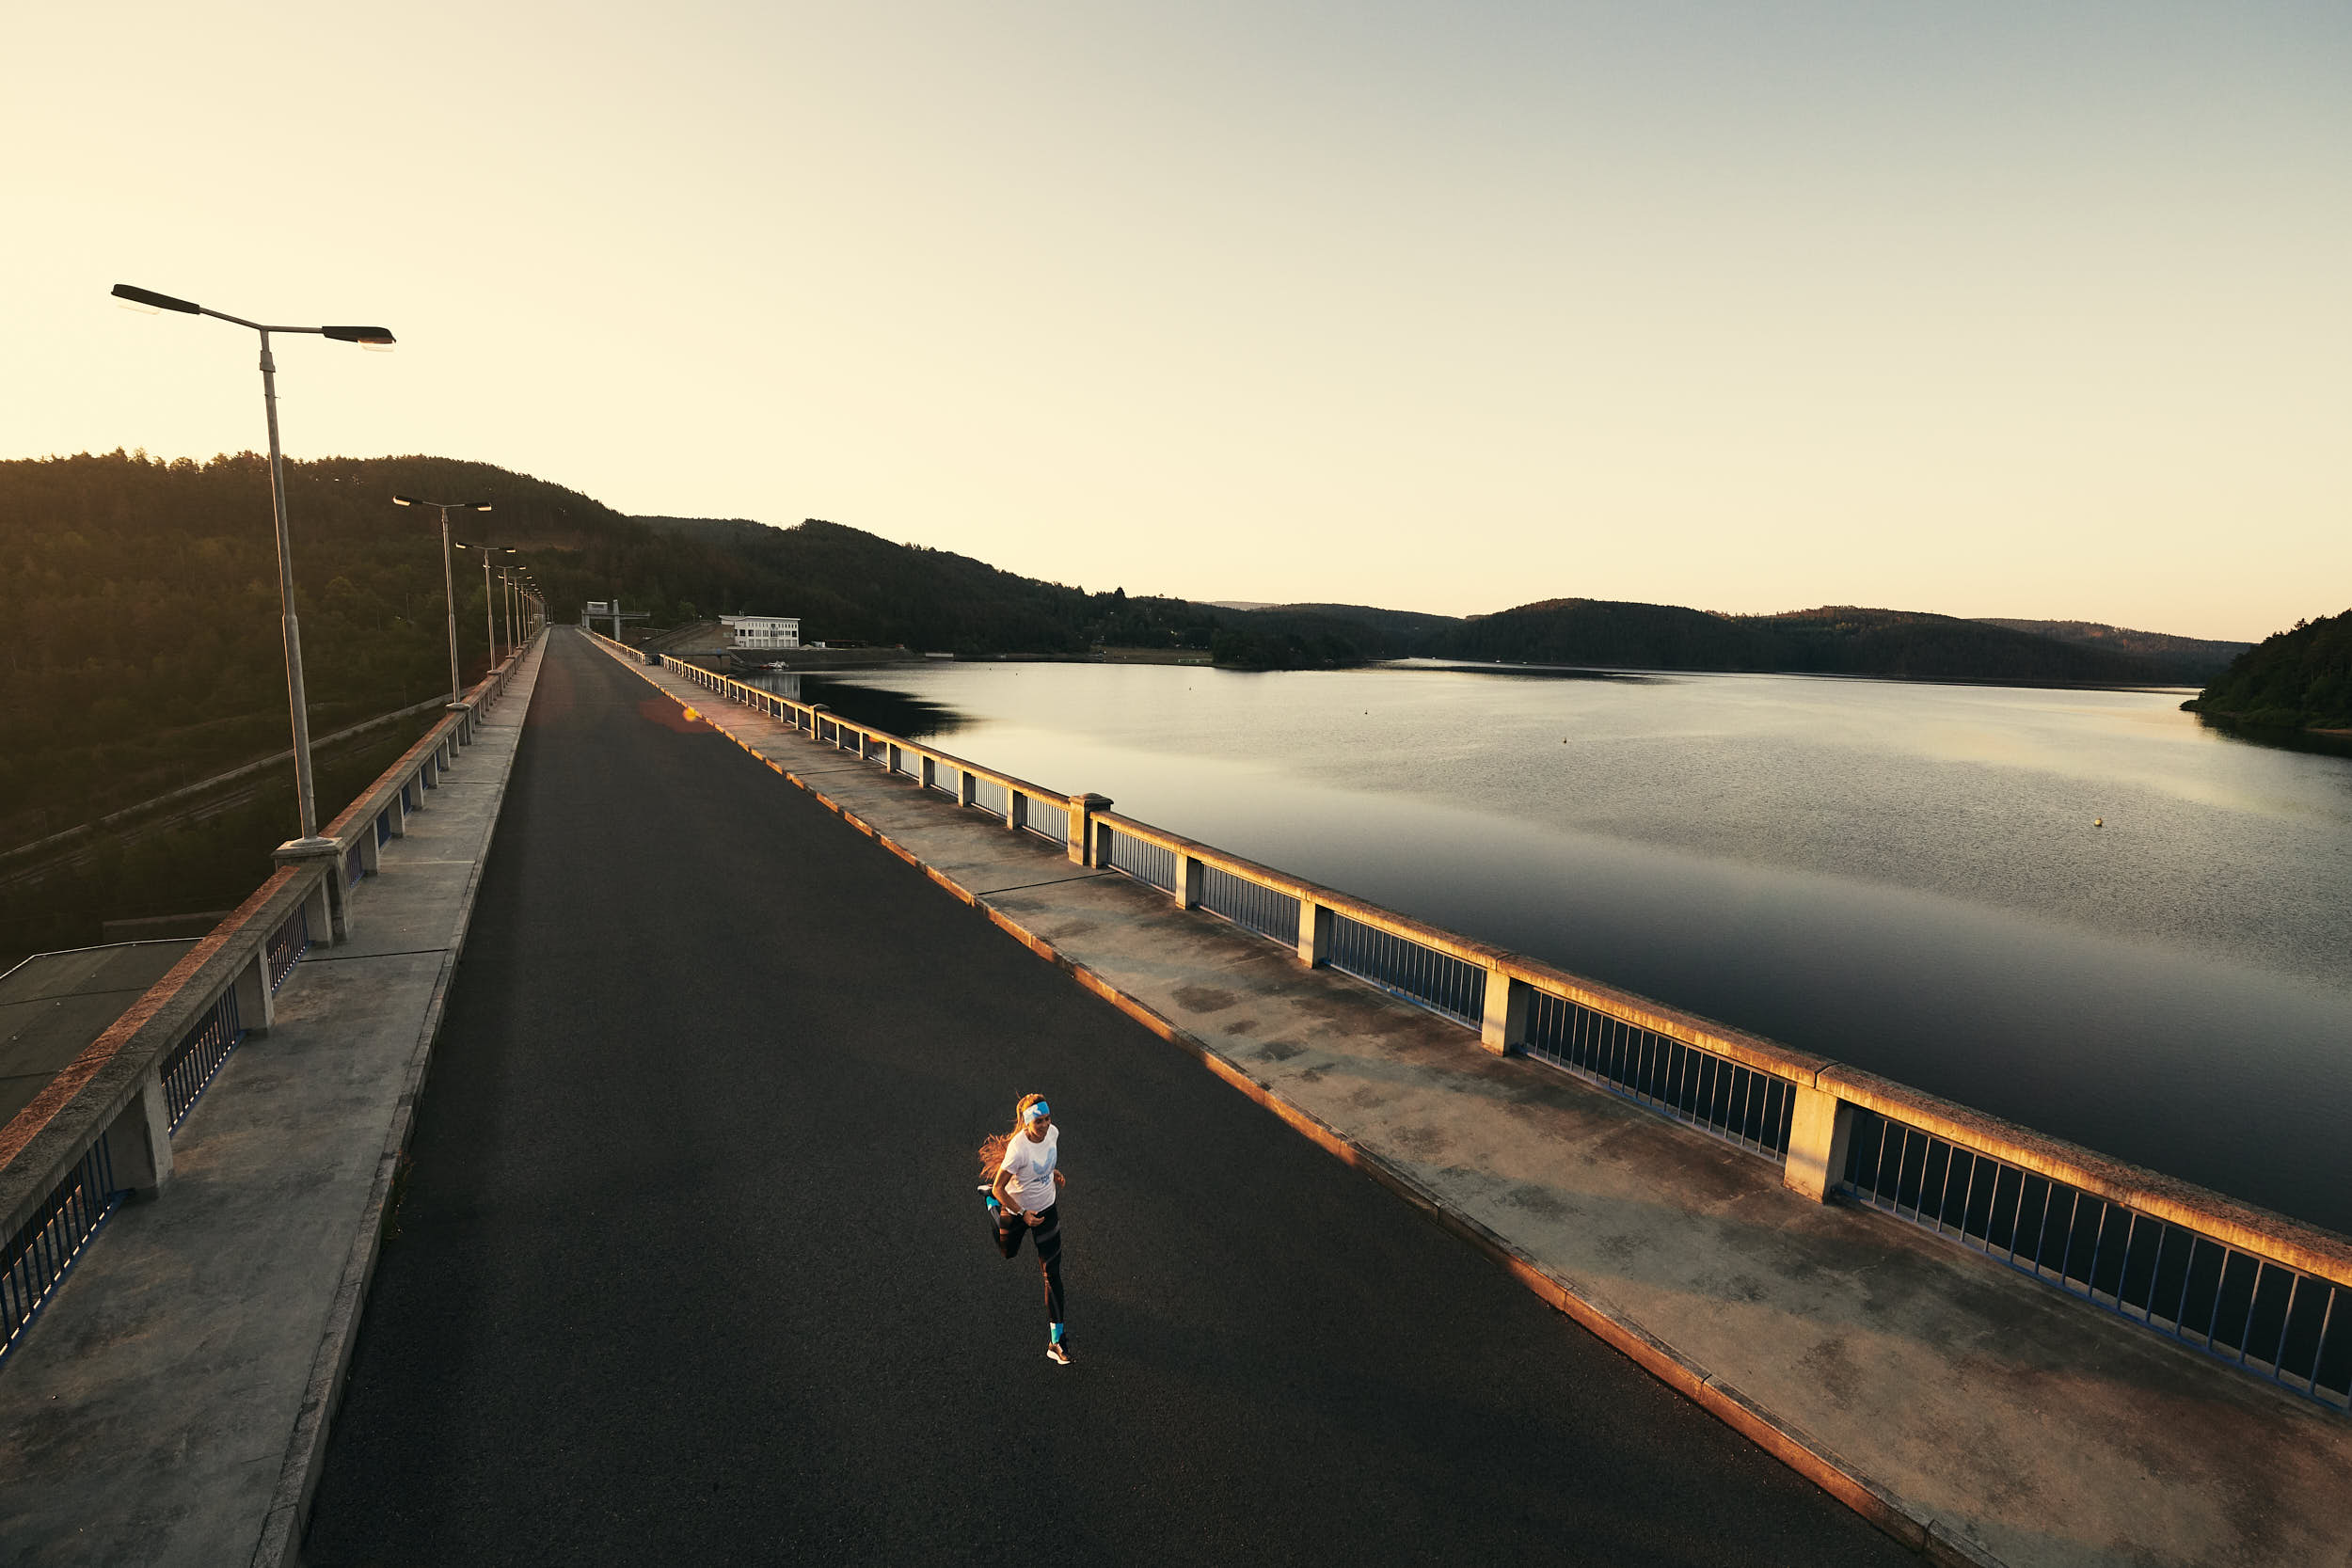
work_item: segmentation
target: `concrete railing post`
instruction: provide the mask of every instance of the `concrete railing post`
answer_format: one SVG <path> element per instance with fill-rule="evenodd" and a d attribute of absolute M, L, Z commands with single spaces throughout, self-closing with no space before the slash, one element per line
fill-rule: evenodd
<path fill-rule="evenodd" d="M 393 791 L 388 808 L 390 814 L 389 828 L 392 838 L 405 837 L 406 798 L 406 787 L 404 780 L 401 787 Z"/>
<path fill-rule="evenodd" d="M 135 1200 L 153 1200 L 171 1177 L 172 1164 L 169 1111 L 159 1078 L 151 1073 L 143 1077 L 139 1091 L 109 1127 L 104 1135 L 114 1180 Z"/>
<path fill-rule="evenodd" d="M 1009 787 L 1006 825 L 1009 830 L 1019 831 L 1026 828 L 1028 798 L 1025 792 Z"/>
<path fill-rule="evenodd" d="M 1497 1054 L 1509 1055 L 1524 1050 L 1534 987 L 1497 969 L 1489 968 L 1486 973 L 1481 1036 L 1484 1048 Z"/>
<path fill-rule="evenodd" d="M 323 945 L 332 943 L 332 920 L 328 890 L 328 878 L 323 877 L 312 887 L 304 903 L 306 921 L 311 941 Z"/>
<path fill-rule="evenodd" d="M 312 941 L 340 944 L 349 940 L 348 891 L 343 882 L 345 874 L 343 850 L 330 840 L 310 845 L 298 840 L 279 846 L 273 857 L 281 867 L 318 863 L 324 875 L 311 894 L 310 931 Z"/>
<path fill-rule="evenodd" d="M 902 771 L 903 753 L 901 748 L 893 742 L 886 747 L 886 761 L 889 771 L 895 775 Z"/>
<path fill-rule="evenodd" d="M 239 968 L 233 986 L 236 1006 L 241 1027 L 250 1035 L 266 1036 L 274 1025 L 274 993 L 268 971 L 267 946 L 258 947 L 248 961 Z"/>
<path fill-rule="evenodd" d="M 1172 895 L 1181 908 L 1189 911 L 1198 909 L 1201 905 L 1204 880 L 1204 862 L 1185 852 L 1177 852 Z"/>
<path fill-rule="evenodd" d="M 370 817 L 362 826 L 358 847 L 361 852 L 362 873 L 369 875 L 379 875 L 381 870 L 381 853 L 375 817 Z"/>
<path fill-rule="evenodd" d="M 926 789 L 935 788 L 937 777 L 937 760 L 929 756 L 925 756 L 920 759 L 919 770 L 921 786 Z"/>
<path fill-rule="evenodd" d="M 1852 1106 L 1834 1094 L 1799 1084 L 1794 1090 L 1788 1149 L 1784 1167 L 1784 1185 L 1818 1202 L 1826 1202 L 1831 1191 L 1843 1180 L 1851 1133 Z"/>
<path fill-rule="evenodd" d="M 977 802 L 977 778 L 969 768 L 961 769 L 961 780 L 959 789 L 960 803 L 967 808 L 975 806 Z"/>
<path fill-rule="evenodd" d="M 1070 796 L 1068 803 L 1068 854 L 1071 862 L 1090 868 L 1101 863 L 1096 855 L 1096 837 L 1093 818 L 1095 814 L 1108 809 L 1114 803 L 1109 797 L 1090 793 Z"/>
<path fill-rule="evenodd" d="M 821 741 L 821 716 L 831 711 L 825 704 L 810 705 L 807 731 L 810 739 Z M 927 759 L 924 781 L 927 785 L 931 782 Z"/>
<path fill-rule="evenodd" d="M 1299 926 L 1297 951 L 1299 960 L 1309 968 L 1323 967 L 1328 963 L 1334 925 L 1334 911 L 1311 899 L 1301 898 L 1299 902 Z"/>
<path fill-rule="evenodd" d="M 472 702 L 461 702 L 445 705 L 448 711 L 457 716 L 459 721 L 457 731 L 460 735 L 469 733 L 475 710 Z"/>

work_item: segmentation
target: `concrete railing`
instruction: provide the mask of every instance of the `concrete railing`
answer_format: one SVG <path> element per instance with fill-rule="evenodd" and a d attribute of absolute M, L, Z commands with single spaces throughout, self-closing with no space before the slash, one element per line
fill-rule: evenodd
<path fill-rule="evenodd" d="M 1041 811 L 1059 809 L 1050 836 L 1078 863 L 1114 869 L 1157 889 L 1184 909 L 1218 917 L 1291 950 L 1302 965 L 1340 969 L 1477 1033 L 1486 1050 L 1539 1060 L 1780 1165 L 1784 1185 L 1819 1202 L 1840 1198 L 1912 1223 L 2340 1410 L 2352 1409 L 2352 1240 L 1945 1101 L 1892 1080 L 1763 1038 L 1439 927 L 1110 811 L 1105 797 L 1057 792 L 673 658 L 645 655 L 598 637 L 615 654 L 670 673 L 1032 832 Z"/>
<path fill-rule="evenodd" d="M 0 1357 L 13 1348 L 35 1314 L 120 1200 L 156 1196 L 172 1176 L 171 1137 L 225 1058 L 244 1038 L 266 1034 L 274 1020 L 274 994 L 311 945 L 350 940 L 353 892 L 377 867 L 384 844 L 405 833 L 408 815 L 423 809 L 474 738 L 477 724 L 501 699 L 522 656 L 518 653 L 493 671 L 313 840 L 280 847 L 278 870 L 45 1086 L 0 1132 Z"/>

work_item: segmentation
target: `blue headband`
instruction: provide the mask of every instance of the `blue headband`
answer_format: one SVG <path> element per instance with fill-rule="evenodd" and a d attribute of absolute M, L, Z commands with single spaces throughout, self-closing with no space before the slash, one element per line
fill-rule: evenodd
<path fill-rule="evenodd" d="M 1024 1121 L 1034 1121 L 1051 1116 L 1050 1106 L 1041 1100 L 1029 1106 L 1024 1114 Z"/>

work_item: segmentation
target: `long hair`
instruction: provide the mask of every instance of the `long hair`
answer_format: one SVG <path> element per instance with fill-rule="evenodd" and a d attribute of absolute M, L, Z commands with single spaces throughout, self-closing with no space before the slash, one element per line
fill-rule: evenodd
<path fill-rule="evenodd" d="M 985 1140 L 979 1148 L 980 1175 L 983 1180 L 993 1181 L 1012 1137 L 1022 1135 L 1025 1130 L 1025 1117 L 1029 1107 L 1043 1101 L 1043 1095 L 1032 1093 L 1023 1097 L 1017 1105 L 1011 1132 L 993 1136 Z"/>

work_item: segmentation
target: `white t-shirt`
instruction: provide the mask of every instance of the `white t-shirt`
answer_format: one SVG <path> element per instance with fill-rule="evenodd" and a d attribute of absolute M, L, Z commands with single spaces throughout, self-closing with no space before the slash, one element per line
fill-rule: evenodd
<path fill-rule="evenodd" d="M 1042 1140 L 1032 1139 L 1025 1131 L 1012 1134 L 1008 1143 L 999 1169 L 1009 1173 L 1009 1195 L 1013 1208 L 1038 1213 L 1056 1203 L 1054 1174 L 1057 1160 L 1059 1126 L 1049 1126 Z"/>

